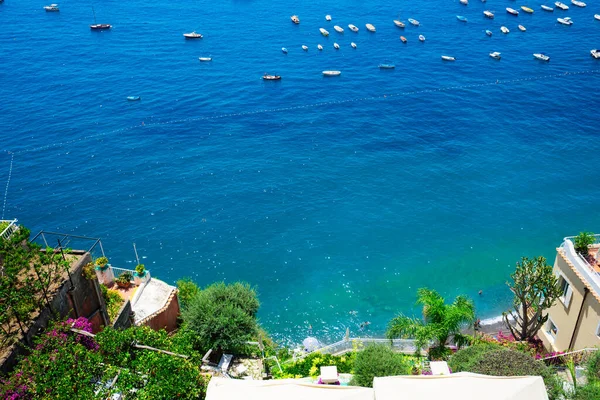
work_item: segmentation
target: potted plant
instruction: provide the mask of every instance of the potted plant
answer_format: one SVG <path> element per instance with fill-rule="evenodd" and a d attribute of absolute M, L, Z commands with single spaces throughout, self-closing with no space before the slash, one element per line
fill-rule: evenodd
<path fill-rule="evenodd" d="M 98 268 L 99 267 L 100 270 L 102 270 L 106 269 L 107 266 L 109 261 L 106 257 L 103 256 L 95 260 L 95 263 Z"/>
<path fill-rule="evenodd" d="M 124 288 L 129 288 L 131 285 L 131 280 L 133 279 L 133 275 L 129 272 L 125 272 L 119 276 L 115 281 L 119 287 Z"/>
<path fill-rule="evenodd" d="M 144 277 L 146 273 L 145 266 L 144 264 L 138 264 L 135 269 L 137 277 Z"/>

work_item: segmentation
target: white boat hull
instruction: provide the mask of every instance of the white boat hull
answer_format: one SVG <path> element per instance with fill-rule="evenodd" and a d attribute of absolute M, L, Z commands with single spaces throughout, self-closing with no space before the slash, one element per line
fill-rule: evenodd
<path fill-rule="evenodd" d="M 366 29 L 370 31 L 371 32 L 375 32 L 376 30 L 375 26 L 371 24 L 366 24 Z"/>
<path fill-rule="evenodd" d="M 324 71 L 322 72 L 324 76 L 329 76 L 327 77 L 333 76 L 337 76 L 341 75 L 341 71 L 327 70 L 329 71 Z"/>

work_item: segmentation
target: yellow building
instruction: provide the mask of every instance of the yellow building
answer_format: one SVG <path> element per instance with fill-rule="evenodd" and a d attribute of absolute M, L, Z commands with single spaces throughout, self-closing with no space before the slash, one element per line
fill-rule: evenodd
<path fill-rule="evenodd" d="M 576 350 L 600 345 L 600 266 L 597 261 L 592 265 L 574 250 L 574 237 L 566 237 L 558 249 L 554 265 L 554 272 L 559 280 L 559 284 L 562 290 L 562 295 L 548 311 L 549 317 L 545 325 L 539 330 L 538 335 L 548 350 L 561 351 Z M 590 254 L 597 260 L 600 243 L 590 246 Z M 600 242 L 600 235 L 596 235 L 596 242 Z"/>

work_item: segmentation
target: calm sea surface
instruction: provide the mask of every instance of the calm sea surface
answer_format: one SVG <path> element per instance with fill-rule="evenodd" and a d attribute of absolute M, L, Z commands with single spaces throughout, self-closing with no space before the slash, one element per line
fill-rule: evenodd
<path fill-rule="evenodd" d="M 326 342 L 340 338 L 348 326 L 353 334 L 379 335 L 397 312 L 413 313 L 416 288 L 430 286 L 450 297 L 464 293 L 475 299 L 479 318 L 492 317 L 509 306 L 510 296 L 504 283 L 521 255 L 553 257 L 563 237 L 583 230 L 600 231 L 599 61 L 590 57 L 589 49 L 600 48 L 600 21 L 593 20 L 599 4 L 551 13 L 540 10 L 540 0 L 527 3 L 493 0 L 462 5 L 457 1 L 242 1 L 62 1 L 59 13 L 45 13 L 42 0 L 6 0 L 0 7 L 0 201 L 3 218 L 17 218 L 33 231 L 46 230 L 100 237 L 113 266 L 134 267 L 133 241 L 153 275 L 172 283 L 187 275 L 203 286 L 215 281 L 245 280 L 257 286 L 262 304 L 259 318 L 278 340 L 301 341 L 311 324 L 314 335 Z M 399 30 L 391 21 L 399 17 L 419 19 L 421 26 Z M 93 4 L 98 23 L 112 23 L 112 31 L 90 32 Z M 535 14 L 507 15 L 504 8 L 534 7 Z M 181 34 L 195 30 L 205 35 L 201 40 L 186 41 Z M 283 75 L 281 82 L 262 82 L 264 72 Z M 324 79 L 321 70 L 341 69 L 341 77 Z M 555 23 L 558 16 L 571 16 L 575 25 L 568 27 Z M 551 56 L 549 64 L 532 59 L 538 51 Z M 395 70 L 378 70 L 381 62 L 395 62 Z M 484 9 L 497 11 L 494 21 L 483 18 Z M 493 50 L 503 53 L 501 62 L 487 56 Z M 456 56 L 455 63 L 440 60 L 442 54 Z M 362 321 L 372 322 L 366 332 L 358 332 Z M 301 25 L 291 24 L 291 14 L 299 14 Z M 375 24 L 377 33 L 367 33 L 365 23 Z M 211 63 L 199 63 L 199 56 L 213 56 Z M 129 95 L 141 95 L 141 102 L 127 102 Z M 334 23 L 346 28 L 342 35 L 333 31 Z M 319 26 L 331 31 L 327 39 L 319 34 Z M 358 34 L 347 30 L 349 22 L 359 27 Z M 507 36 L 500 33 L 501 24 L 512 30 Z M 468 24 L 457 21 L 456 14 L 467 16 Z M 6 200 L 3 191 L 10 176 Z"/>

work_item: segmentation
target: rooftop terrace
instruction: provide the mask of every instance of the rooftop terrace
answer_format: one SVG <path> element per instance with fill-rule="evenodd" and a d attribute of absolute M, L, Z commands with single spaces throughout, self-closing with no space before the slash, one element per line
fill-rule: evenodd
<path fill-rule="evenodd" d="M 575 236 L 565 237 L 563 242 L 559 248 L 558 251 L 575 270 L 589 287 L 590 289 L 594 291 L 596 296 L 600 298 L 600 264 L 598 258 L 600 247 L 600 235 L 594 235 L 596 242 L 590 246 L 589 253 L 592 257 L 588 260 L 576 251 L 574 246 Z"/>

